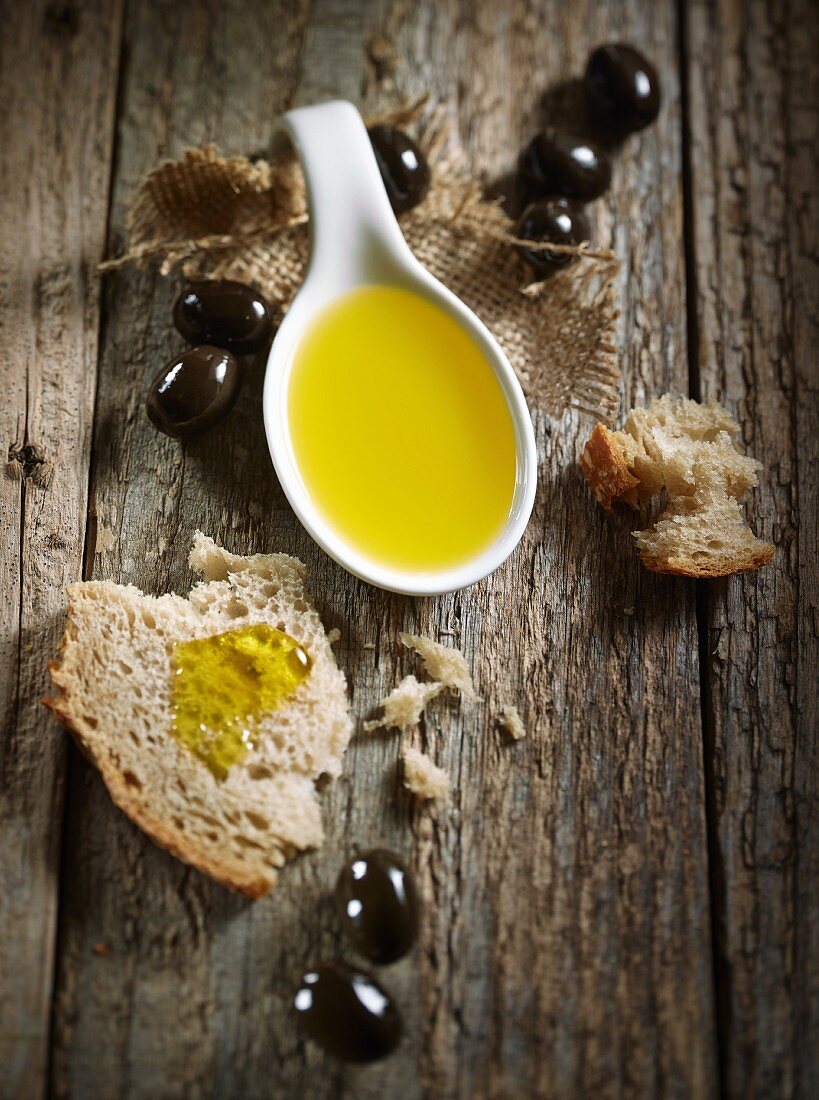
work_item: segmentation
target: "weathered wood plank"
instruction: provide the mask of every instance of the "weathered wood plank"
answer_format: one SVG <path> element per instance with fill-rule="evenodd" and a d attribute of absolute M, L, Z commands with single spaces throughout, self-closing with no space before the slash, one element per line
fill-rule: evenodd
<path fill-rule="evenodd" d="M 819 1092 L 819 780 L 817 511 L 819 434 L 819 317 L 816 306 L 819 223 L 816 170 L 819 159 L 819 57 L 819 9 L 807 0 L 781 7 L 727 1 L 691 3 L 687 21 L 697 341 L 696 358 L 702 396 L 722 399 L 740 418 L 743 444 L 763 463 L 760 485 L 748 506 L 757 530 L 778 544 L 774 564 L 760 573 L 709 586 L 703 603 L 707 621 L 707 709 L 714 873 L 718 886 L 716 911 L 720 1025 L 726 1090 L 729 1096 L 816 1096 Z"/>
<path fill-rule="evenodd" d="M 90 1 L 74 4 L 36 2 L 3 5 L 0 17 L 0 223 L 3 227 L 0 254 L 0 394 L 0 443 L 3 461 L 15 459 L 0 482 L 0 695 L 4 721 L 0 750 L 0 1073 L 0 1095 L 38 1097 L 46 1080 L 65 763 L 65 736 L 38 702 L 47 686 L 45 662 L 61 636 L 64 586 L 81 575 L 97 350 L 98 292 L 93 270 L 103 254 L 112 145 L 121 5 Z"/>
<path fill-rule="evenodd" d="M 306 560 L 326 623 L 342 628 L 339 658 L 350 676 L 355 714 L 363 715 L 413 662 L 395 643 L 398 629 L 455 637 L 474 663 L 481 703 L 446 702 L 418 735 L 454 777 L 453 803 L 439 814 L 412 809 L 395 775 L 399 743 L 389 735 L 353 743 L 345 777 L 325 792 L 327 844 L 289 870 L 275 896 L 254 906 L 234 898 L 153 847 L 111 807 L 97 778 L 77 759 L 72 772 L 52 1085 L 56 1096 L 432 1096 L 637 1094 L 709 1096 L 715 1065 L 694 597 L 692 585 L 639 572 L 625 524 L 604 519 L 582 484 L 574 459 L 589 425 L 578 416 L 536 417 L 543 465 L 536 513 L 525 541 L 510 563 L 483 585 L 441 600 L 412 601 L 367 589 L 326 560 L 296 524 L 268 467 L 258 408 L 262 366 L 257 364 L 232 419 L 186 449 L 155 434 L 140 410 L 147 379 L 176 345 L 169 318 L 175 288 L 149 274 L 122 272 L 109 281 L 92 481 L 93 508 L 118 541 L 93 561 L 94 575 L 134 581 L 150 591 L 187 587 L 185 555 L 197 525 L 241 552 L 279 547 Z M 429 90 L 446 105 L 478 170 L 499 171 L 537 122 L 539 97 L 555 81 L 580 71 L 589 45 L 612 36 L 639 40 L 667 73 L 666 105 L 659 127 L 628 147 L 618 166 L 613 192 L 597 213 L 601 241 L 613 241 L 624 259 L 623 336 L 626 396 L 687 389 L 682 257 L 679 116 L 674 7 L 632 0 L 606 13 L 593 4 L 318 3 L 311 5 L 200 2 L 176 7 L 140 0 L 128 18 L 112 240 L 121 244 L 123 199 L 157 158 L 209 138 L 233 152 L 265 146 L 273 114 L 288 103 L 344 94 L 370 108 L 392 94 L 367 60 L 364 43 L 378 33 L 396 44 L 395 89 L 412 94 Z M 427 901 L 420 951 L 384 975 L 406 1009 L 407 1039 L 396 1057 L 365 1071 L 340 1068 L 295 1035 L 287 1004 L 300 968 L 341 948 L 326 895 L 352 843 L 382 843 L 412 854 Z M 532 731 L 529 740 L 510 747 L 498 734 L 491 717 L 503 702 L 518 701 Z"/>
<path fill-rule="evenodd" d="M 486 1037 L 491 1056 L 472 1046 L 458 1080 L 463 1096 L 488 1077 L 492 1095 L 672 1094 L 709 1095 L 714 1073 L 699 740 L 692 592 L 688 585 L 651 578 L 635 567 L 625 523 L 605 521 L 590 501 L 572 463 L 588 429 L 587 423 L 567 416 L 559 424 L 540 419 L 544 469 L 529 543 L 494 583 L 479 646 L 492 698 L 521 697 L 536 735 L 512 762 L 499 745 L 483 764 L 478 756 L 466 774 L 481 773 L 483 784 L 462 819 L 462 884 L 450 887 L 451 873 L 439 876 L 450 890 L 473 891 L 490 907 L 491 1023 L 474 1011 L 463 1030 Z M 459 89 L 467 138 L 498 171 L 536 126 L 538 97 L 555 81 L 581 72 L 589 46 L 611 37 L 637 41 L 657 60 L 666 81 L 666 106 L 658 128 L 629 145 L 620 159 L 610 197 L 597 213 L 601 240 L 613 242 L 623 260 L 624 401 L 687 386 L 682 279 L 677 95 L 673 11 L 662 6 L 620 5 L 614 13 L 579 4 L 507 13 L 515 32 L 503 35 L 504 11 L 483 7 L 474 27 L 459 25 L 457 50 L 470 74 Z M 470 919 L 462 921 L 456 946 L 436 967 L 440 995 L 476 1002 L 465 978 L 488 952 L 481 943 L 470 949 Z M 457 1032 L 458 1002 L 437 1028 L 427 1029 L 438 1082 L 452 1074 L 450 1051 L 467 1040 Z M 461 750 L 465 755 L 486 737 L 479 726 Z M 439 939 L 443 937 L 455 903 L 444 908 Z M 470 884 L 473 863 L 482 869 L 486 882 Z M 511 818 L 515 829 L 497 828 Z"/>

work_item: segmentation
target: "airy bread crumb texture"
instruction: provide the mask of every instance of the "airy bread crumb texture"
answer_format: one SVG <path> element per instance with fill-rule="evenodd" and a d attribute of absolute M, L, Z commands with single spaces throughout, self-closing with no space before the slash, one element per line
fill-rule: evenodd
<path fill-rule="evenodd" d="M 414 748 L 407 746 L 402 749 L 402 758 L 405 787 L 419 799 L 428 800 L 445 798 L 450 790 L 449 778 L 445 771 L 434 764 L 426 754 Z"/>
<path fill-rule="evenodd" d="M 512 739 L 517 740 L 525 738 L 527 734 L 523 721 L 516 707 L 512 704 L 508 704 L 501 709 L 498 721 Z"/>
<path fill-rule="evenodd" d="M 421 658 L 424 671 L 434 680 L 445 686 L 458 690 L 463 696 L 474 699 L 476 695 L 471 675 L 462 652 L 458 648 L 445 646 L 430 639 L 402 632 L 398 634 L 401 643 L 408 648 L 413 648 Z"/>
<path fill-rule="evenodd" d="M 338 669 L 321 621 L 303 591 L 305 568 L 299 560 L 280 554 L 244 557 L 228 553 L 209 538 L 197 532 L 189 564 L 206 578 L 187 595 L 146 596 L 134 586 L 103 581 L 74 584 L 68 588 L 68 618 L 59 658 L 49 666 L 57 694 L 45 702 L 73 733 L 80 747 L 98 769 L 115 803 L 159 844 L 229 888 L 252 897 L 263 896 L 275 884 L 279 867 L 297 851 L 320 844 L 323 834 L 314 780 L 322 774 L 338 776 L 351 731 L 345 677 Z M 256 747 L 220 781 L 171 734 L 171 656 L 175 642 L 214 635 L 256 623 L 265 623 L 296 637 L 312 659 L 311 673 L 282 708 L 259 718 Z"/>
<path fill-rule="evenodd" d="M 397 728 L 405 730 L 417 725 L 427 703 L 442 691 L 443 685 L 439 683 L 419 683 L 413 675 L 407 675 L 393 690 L 388 696 L 380 701 L 379 706 L 383 708 L 383 717 L 363 722 L 363 729 L 368 732 L 380 728 Z"/>
<path fill-rule="evenodd" d="M 652 527 L 634 534 L 639 555 L 649 570 L 698 577 L 718 577 L 760 567 L 773 559 L 773 546 L 756 538 L 746 523 L 739 502 L 748 489 L 757 485 L 758 461 L 740 452 L 733 441 L 740 428 L 729 412 L 716 402 L 701 404 L 686 398 L 676 399 L 667 394 L 643 408 L 630 411 L 623 431 L 612 431 L 598 423 L 580 457 L 579 463 L 600 504 L 608 511 L 618 501 L 636 508 L 664 489 L 667 494 L 667 508 Z"/>

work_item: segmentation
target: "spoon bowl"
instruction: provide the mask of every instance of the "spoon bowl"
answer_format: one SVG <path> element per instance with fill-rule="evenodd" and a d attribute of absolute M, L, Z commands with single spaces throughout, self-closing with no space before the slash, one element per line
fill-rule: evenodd
<path fill-rule="evenodd" d="M 265 429 L 273 464 L 287 498 L 307 532 L 336 561 L 355 576 L 378 587 L 410 595 L 435 595 L 462 588 L 487 576 L 509 556 L 523 534 L 533 506 L 536 484 L 536 450 L 532 425 L 520 385 L 502 349 L 486 327 L 464 303 L 425 269 L 407 245 L 391 208 L 363 120 L 353 105 L 345 101 L 333 101 L 285 113 L 280 124 L 293 142 L 305 174 L 310 215 L 310 256 L 306 278 L 279 328 L 268 359 L 263 398 Z M 489 546 L 458 566 L 422 572 L 398 569 L 374 561 L 349 544 L 335 531 L 316 507 L 299 471 L 288 421 L 288 388 L 296 350 L 307 331 L 327 307 L 356 288 L 375 285 L 397 287 L 422 297 L 444 311 L 468 334 L 498 378 L 514 430 L 518 474 L 506 526 Z"/>

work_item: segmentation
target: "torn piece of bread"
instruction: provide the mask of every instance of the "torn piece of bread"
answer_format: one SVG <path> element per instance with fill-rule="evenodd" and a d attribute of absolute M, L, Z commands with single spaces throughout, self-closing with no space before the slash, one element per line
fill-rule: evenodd
<path fill-rule="evenodd" d="M 445 771 L 433 763 L 428 756 L 421 751 L 408 746 L 402 749 L 402 758 L 405 787 L 418 798 L 422 800 L 445 798 L 450 788 L 449 778 Z"/>
<path fill-rule="evenodd" d="M 724 493 L 698 493 L 691 497 L 671 498 L 667 509 L 653 527 L 634 535 L 640 558 L 653 571 L 705 578 L 725 576 L 758 568 L 770 562 L 773 555 L 773 546 L 756 538 L 745 521 L 740 504 L 732 497 Z"/>
<path fill-rule="evenodd" d="M 421 658 L 424 671 L 434 680 L 445 686 L 454 688 L 470 699 L 476 697 L 473 681 L 464 657 L 459 649 L 443 645 L 430 639 L 402 632 L 398 634 L 401 643 L 408 648 L 413 648 Z"/>
<path fill-rule="evenodd" d="M 652 571 L 699 577 L 717 577 L 757 568 L 773 559 L 773 546 L 756 538 L 744 520 L 739 500 L 757 481 L 758 461 L 739 452 L 733 440 L 740 428 L 732 416 L 716 402 L 702 404 L 665 395 L 642 409 L 632 410 L 622 431 L 613 431 L 598 423 L 578 460 L 600 504 L 608 511 L 618 501 L 636 507 L 665 489 L 669 505 L 652 528 L 634 534 L 641 560 Z"/>
<path fill-rule="evenodd" d="M 417 725 L 427 703 L 441 692 L 443 685 L 439 683 L 420 683 L 411 675 L 407 675 L 380 704 L 384 712 L 381 718 L 363 722 L 363 729 L 368 732 L 380 728 L 397 728 L 405 730 Z"/>
<path fill-rule="evenodd" d="M 510 704 L 502 707 L 498 720 L 500 724 L 511 738 L 515 740 L 519 740 L 525 738 L 527 734 L 526 730 L 517 708 Z"/>
<path fill-rule="evenodd" d="M 322 841 L 323 833 L 314 780 L 323 773 L 337 777 L 351 732 L 345 678 L 338 668 L 319 616 L 307 600 L 303 585 L 305 567 L 296 559 L 279 554 L 242 557 L 229 553 L 197 532 L 189 563 L 206 578 L 187 595 L 144 596 L 137 588 L 106 582 L 84 582 L 68 588 L 68 618 L 59 658 L 49 666 L 57 694 L 45 702 L 70 729 L 87 757 L 98 767 L 114 802 L 159 844 L 229 888 L 255 898 L 269 892 L 285 859 Z M 299 641 L 311 661 L 310 673 L 278 709 L 259 716 L 254 726 L 255 746 L 220 779 L 172 734 L 171 656 L 176 642 L 210 637 L 261 622 L 284 632 Z"/>

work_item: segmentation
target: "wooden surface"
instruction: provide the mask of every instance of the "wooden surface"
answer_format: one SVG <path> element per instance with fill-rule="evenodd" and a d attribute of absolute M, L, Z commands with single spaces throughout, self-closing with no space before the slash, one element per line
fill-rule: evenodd
<path fill-rule="evenodd" d="M 509 0 L 362 0 L 6 1 L 0 40 L 0 316 L 3 437 L 26 476 L 1 480 L 0 682 L 6 715 L 0 753 L 0 1097 L 378 1097 L 819 1096 L 819 819 L 817 495 L 819 65 L 817 5 L 658 0 Z M 295 521 L 268 465 L 259 408 L 263 364 L 257 362 L 233 416 L 185 448 L 155 433 L 142 412 L 147 380 L 179 344 L 168 319 L 178 284 L 149 272 L 120 271 L 98 286 L 95 264 L 124 247 L 124 201 L 159 158 L 211 139 L 231 154 L 266 148 L 274 116 L 288 106 L 341 94 L 369 110 L 426 90 L 445 105 L 478 175 L 496 177 L 554 104 L 549 89 L 581 72 L 589 47 L 608 38 L 635 41 L 660 65 L 666 99 L 658 125 L 628 143 L 595 215 L 597 238 L 621 256 L 623 408 L 667 389 L 723 400 L 741 419 L 744 442 L 764 465 L 750 508 L 756 530 L 777 543 L 776 565 L 754 575 L 706 584 L 649 575 L 634 560 L 627 517 L 605 518 L 584 486 L 574 459 L 591 423 L 576 413 L 553 419 L 534 409 L 542 465 L 535 514 L 520 549 L 490 580 L 437 601 L 384 595 L 353 580 L 322 555 Z M 197 527 L 239 552 L 282 549 L 307 561 L 317 602 L 351 683 L 354 716 L 364 716 L 414 661 L 396 642 L 400 628 L 458 643 L 474 668 L 480 702 L 448 701 L 415 736 L 454 779 L 447 810 L 416 809 L 400 790 L 397 740 L 390 735 L 353 741 L 344 777 L 323 792 L 327 844 L 290 867 L 273 897 L 254 904 L 232 896 L 155 847 L 113 808 L 100 782 L 38 703 L 61 626 L 64 584 L 82 575 L 134 582 L 149 592 L 188 590 L 187 550 Z M 343 1068 L 297 1037 L 288 1005 L 302 968 L 342 949 L 327 895 L 351 844 L 392 846 L 413 860 L 426 903 L 418 950 L 383 975 L 405 1010 L 407 1036 L 397 1055 L 370 1069 Z M 516 745 L 503 740 L 492 717 L 509 700 L 518 703 L 531 735 Z M 394 73 L 374 64 L 366 45 L 375 35 L 394 44 Z"/>

